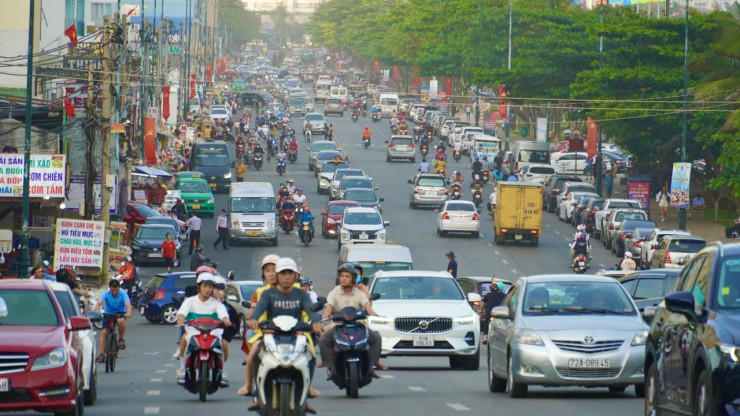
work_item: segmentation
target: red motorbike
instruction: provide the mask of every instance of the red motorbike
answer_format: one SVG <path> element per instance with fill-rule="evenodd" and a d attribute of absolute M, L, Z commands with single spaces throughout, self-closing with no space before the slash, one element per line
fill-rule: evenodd
<path fill-rule="evenodd" d="M 282 230 L 287 234 L 291 232 L 294 228 L 295 214 L 295 209 L 285 209 L 281 211 L 280 223 Z"/>
<path fill-rule="evenodd" d="M 188 322 L 186 331 L 195 330 L 199 332 L 191 338 L 186 350 L 185 381 L 184 387 L 191 393 L 199 394 L 199 400 L 205 402 L 208 395 L 216 392 L 220 388 L 223 371 L 223 352 L 220 338 L 211 333 L 217 329 L 222 328 L 222 322 L 211 318 L 199 318 Z"/>

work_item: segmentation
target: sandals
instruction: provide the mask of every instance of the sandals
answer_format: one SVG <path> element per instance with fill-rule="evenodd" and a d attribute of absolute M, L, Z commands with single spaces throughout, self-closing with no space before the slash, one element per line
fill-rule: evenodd
<path fill-rule="evenodd" d="M 375 366 L 378 369 L 382 371 L 386 371 L 388 370 L 388 366 L 383 363 L 379 361 Z"/>
<path fill-rule="evenodd" d="M 244 396 L 251 396 L 252 394 L 251 389 L 249 389 L 245 386 L 241 386 L 237 391 L 237 395 Z"/>
<path fill-rule="evenodd" d="M 119 350 L 124 350 L 126 349 L 126 345 L 124 339 L 122 339 L 122 338 L 118 340 L 118 346 Z"/>
<path fill-rule="evenodd" d="M 99 363 L 104 363 L 105 361 L 105 355 L 106 354 L 102 353 L 96 358 L 96 362 Z"/>

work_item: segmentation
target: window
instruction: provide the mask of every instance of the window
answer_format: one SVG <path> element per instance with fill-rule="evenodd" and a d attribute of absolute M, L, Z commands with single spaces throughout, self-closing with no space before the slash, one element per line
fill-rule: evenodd
<path fill-rule="evenodd" d="M 398 299 L 403 299 L 420 300 L 425 299 L 448 300 L 464 300 L 463 294 L 454 279 L 446 278 L 414 276 L 412 277 L 384 278 L 378 278 L 373 288 L 373 293 L 381 293 L 381 299 L 389 300 Z"/>
<path fill-rule="evenodd" d="M 177 278 L 175 281 L 175 290 L 179 291 L 182 290 L 184 291 L 188 286 L 195 285 L 196 283 L 196 279 L 192 278 Z"/>
<path fill-rule="evenodd" d="M 664 283 L 664 279 L 640 279 L 633 297 L 635 300 L 646 299 L 658 298 L 663 296 Z"/>
<path fill-rule="evenodd" d="M 682 240 L 676 239 L 670 241 L 670 248 L 669 248 L 672 253 L 697 253 L 706 246 L 706 242 L 697 240 Z"/>
<path fill-rule="evenodd" d="M 55 296 L 57 300 L 62 308 L 66 320 L 69 321 L 70 317 L 81 315 L 77 305 L 72 295 L 71 297 L 66 288 L 65 289 L 55 290 Z"/>
<path fill-rule="evenodd" d="M 622 285 L 629 294 L 634 298 L 633 293 L 634 295 L 634 289 L 638 281 L 638 279 L 630 279 L 621 283 Z"/>
<path fill-rule="evenodd" d="M 723 259 L 719 268 L 719 276 L 717 282 L 717 303 L 720 309 L 740 309 L 740 259 L 736 257 Z"/>
<path fill-rule="evenodd" d="M 679 277 L 680 282 L 678 283 L 677 288 L 680 291 L 691 291 L 697 275 L 699 269 L 705 258 L 702 257 L 692 260 L 681 273 Z M 666 244 L 665 240 L 661 244 L 662 247 Z"/>
<path fill-rule="evenodd" d="M 507 295 L 501 305 L 508 307 L 510 316 L 513 317 L 516 313 L 518 301 L 518 286 L 514 284 L 510 289 L 507 294 Z"/>
<path fill-rule="evenodd" d="M 6 303 L 8 312 L 7 316 L 0 318 L 0 325 L 46 326 L 55 326 L 59 325 L 59 318 L 51 298 L 45 290 L 7 289 L 0 289 L 0 297 L 4 299 Z"/>
<path fill-rule="evenodd" d="M 707 304 L 708 296 L 707 296 L 711 280 L 713 261 L 714 259 L 712 255 L 704 256 L 702 264 L 698 269 L 696 280 L 691 290 L 695 303 L 695 312 L 697 315 L 701 315 L 704 308 L 708 306 Z"/>

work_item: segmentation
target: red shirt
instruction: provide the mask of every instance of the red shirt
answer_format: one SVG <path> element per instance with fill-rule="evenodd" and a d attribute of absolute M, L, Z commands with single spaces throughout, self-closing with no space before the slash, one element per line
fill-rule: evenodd
<path fill-rule="evenodd" d="M 162 248 L 162 252 L 163 258 L 175 258 L 176 256 L 176 245 L 174 241 L 172 240 L 169 241 L 165 240 L 162 245 L 161 250 Z"/>
<path fill-rule="evenodd" d="M 130 263 L 125 266 L 121 266 L 118 271 L 118 274 L 120 274 L 124 276 L 124 280 L 131 280 L 135 278 L 135 275 L 134 266 Z"/>

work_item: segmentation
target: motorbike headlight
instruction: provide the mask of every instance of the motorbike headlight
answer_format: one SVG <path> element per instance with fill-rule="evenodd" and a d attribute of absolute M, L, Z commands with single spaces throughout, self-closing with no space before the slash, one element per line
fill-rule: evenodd
<path fill-rule="evenodd" d="M 740 348 L 736 346 L 732 345 L 718 344 L 718 347 L 720 351 L 725 358 L 730 360 L 736 363 L 740 361 Z"/>
<path fill-rule="evenodd" d="M 645 345 L 647 340 L 648 335 L 648 331 L 646 330 L 639 330 L 635 335 L 633 339 L 631 344 L 632 346 Z"/>
<path fill-rule="evenodd" d="M 475 323 L 477 315 L 470 315 L 472 316 L 463 317 L 454 319 L 453 322 L 457 324 L 462 326 L 471 325 Z"/>
<path fill-rule="evenodd" d="M 543 341 L 535 331 L 528 329 L 524 329 L 518 331 L 516 335 L 516 341 L 522 344 L 533 345 L 537 345 L 541 346 L 544 345 Z"/>
<path fill-rule="evenodd" d="M 214 203 L 214 198 L 212 198 L 208 200 L 207 203 L 207 204 L 211 204 Z"/>
<path fill-rule="evenodd" d="M 31 371 L 43 370 L 57 368 L 62 366 L 66 363 L 67 355 L 66 350 L 60 347 L 52 350 L 48 353 L 35 359 Z"/>
<path fill-rule="evenodd" d="M 224 175 L 224 179 L 230 179 L 232 175 L 230 171 L 229 173 L 228 173 Z"/>

